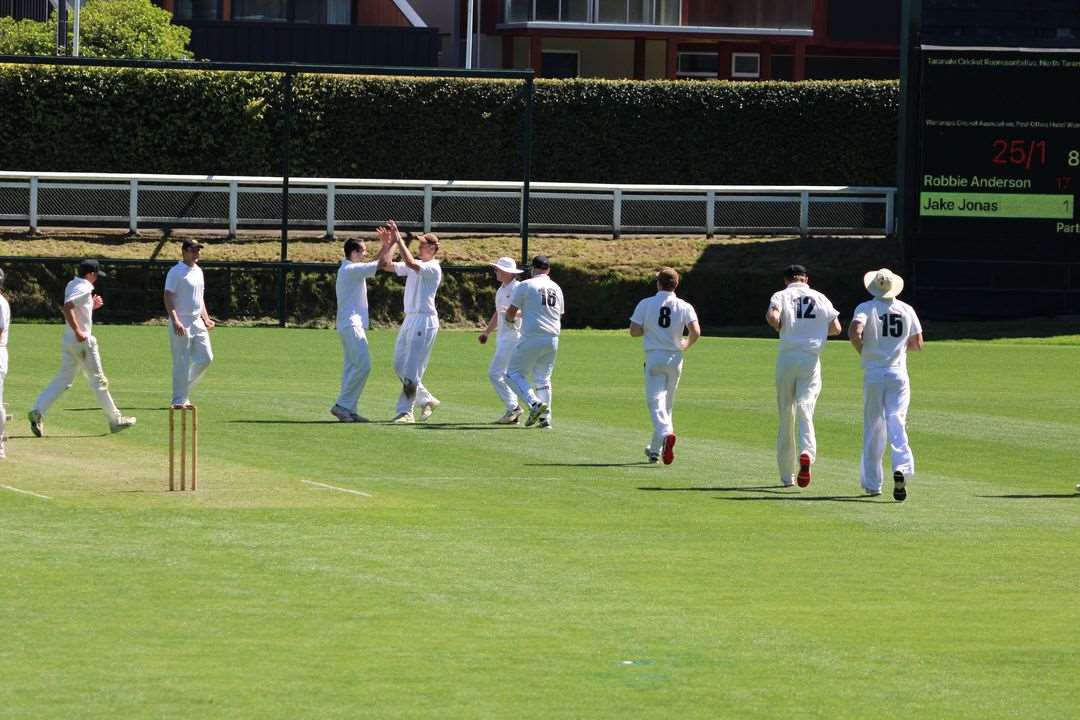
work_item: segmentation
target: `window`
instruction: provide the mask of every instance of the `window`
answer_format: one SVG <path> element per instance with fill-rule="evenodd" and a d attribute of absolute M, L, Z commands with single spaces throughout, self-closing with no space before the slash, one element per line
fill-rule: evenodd
<path fill-rule="evenodd" d="M 505 17 L 507 22 L 554 22 L 671 25 L 680 25 L 681 0 L 505 0 Z"/>
<path fill-rule="evenodd" d="M 550 51 L 542 51 L 541 77 L 548 78 L 576 78 L 579 74 L 579 53 L 575 51 L 568 51 L 552 50 Z"/>
<path fill-rule="evenodd" d="M 215 20 L 219 19 L 218 12 L 218 0 L 177 0 L 174 10 L 174 17 L 178 20 Z"/>
<path fill-rule="evenodd" d="M 677 76 L 684 77 L 717 78 L 719 71 L 719 58 L 717 52 L 679 52 L 678 57 Z"/>
<path fill-rule="evenodd" d="M 287 22 L 321 24 L 351 24 L 351 0 L 233 0 L 232 20 L 240 20 L 270 22 Z M 200 2 L 204 0 L 178 0 L 182 2 Z"/>
<path fill-rule="evenodd" d="M 234 0 L 232 8 L 233 20 L 286 22 L 288 18 L 287 0 Z"/>
<path fill-rule="evenodd" d="M 732 68 L 731 77 L 736 78 L 760 78 L 760 53 L 732 53 Z"/>

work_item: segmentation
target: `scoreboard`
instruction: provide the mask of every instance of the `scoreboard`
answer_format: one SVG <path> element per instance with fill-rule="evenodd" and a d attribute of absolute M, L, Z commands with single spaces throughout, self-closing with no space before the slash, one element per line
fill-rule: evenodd
<path fill-rule="evenodd" d="M 921 50 L 915 184 L 909 195 L 917 236 L 941 240 L 950 237 L 1033 243 L 1055 239 L 1080 241 L 1080 220 L 1077 197 L 1080 192 L 1080 50 L 923 46 Z"/>

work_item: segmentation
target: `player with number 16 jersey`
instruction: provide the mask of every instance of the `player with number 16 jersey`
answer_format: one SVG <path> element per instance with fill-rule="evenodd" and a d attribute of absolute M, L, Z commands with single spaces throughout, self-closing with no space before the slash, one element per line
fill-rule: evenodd
<path fill-rule="evenodd" d="M 550 277 L 550 263 L 546 256 L 535 256 L 531 264 L 532 277 L 518 284 L 511 296 L 510 305 L 506 312 L 506 322 L 513 323 L 520 312 L 522 316 L 521 335 L 509 361 L 506 378 L 522 400 L 530 406 L 525 425 L 530 427 L 539 421 L 539 428 L 550 428 L 552 424 L 550 409 L 552 401 L 551 377 L 553 372 L 561 329 L 561 317 L 565 310 L 562 290 Z"/>

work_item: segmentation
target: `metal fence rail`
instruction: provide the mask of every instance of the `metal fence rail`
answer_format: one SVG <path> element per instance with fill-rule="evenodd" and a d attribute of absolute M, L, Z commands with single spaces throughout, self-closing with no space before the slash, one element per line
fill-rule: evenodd
<path fill-rule="evenodd" d="M 834 186 L 700 186 L 587 184 L 536 182 L 531 183 L 528 224 L 531 231 L 627 234 L 713 234 L 888 235 L 893 233 L 895 188 Z M 0 221 L 37 230 L 42 226 L 120 226 L 135 232 L 141 227 L 225 228 L 231 236 L 242 228 L 278 227 L 282 216 L 282 178 L 268 177 L 0 171 Z M 299 229 L 323 229 L 329 238 L 338 230 L 369 229 L 392 217 L 409 229 L 456 231 L 520 232 L 523 200 L 522 182 L 290 178 L 288 226 Z"/>

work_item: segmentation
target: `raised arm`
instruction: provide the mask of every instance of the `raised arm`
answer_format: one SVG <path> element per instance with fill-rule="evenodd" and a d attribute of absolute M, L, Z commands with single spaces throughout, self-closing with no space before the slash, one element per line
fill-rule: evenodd
<path fill-rule="evenodd" d="M 420 271 L 420 264 L 415 259 L 401 235 L 395 221 L 391 219 L 388 222 L 388 226 L 394 241 L 397 246 L 402 258 L 402 262 L 411 270 L 416 271 Z"/>

